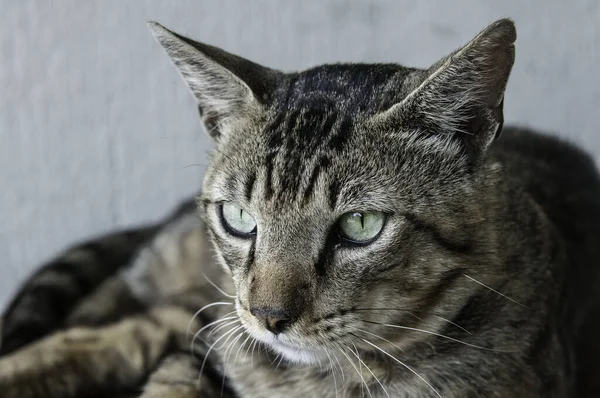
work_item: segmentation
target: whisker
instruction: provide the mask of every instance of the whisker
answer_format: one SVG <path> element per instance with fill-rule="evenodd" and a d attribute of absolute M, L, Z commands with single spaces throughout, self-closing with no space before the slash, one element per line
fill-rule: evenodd
<path fill-rule="evenodd" d="M 256 347 L 258 344 L 258 340 L 254 340 L 252 347 L 251 356 L 251 366 L 254 367 L 254 354 Z"/>
<path fill-rule="evenodd" d="M 278 353 L 275 357 L 270 363 L 270 366 L 272 366 L 279 358 L 281 354 Z"/>
<path fill-rule="evenodd" d="M 237 317 L 233 316 L 222 318 L 221 318 L 206 325 L 196 332 L 192 338 L 191 345 L 191 349 L 193 353 L 194 351 L 194 345 L 196 340 L 201 334 L 205 329 L 211 326 L 226 322 L 229 320 L 233 319 L 235 320 L 226 324 L 228 325 L 233 324 L 235 321 Z"/>
<path fill-rule="evenodd" d="M 191 352 L 195 352 L 195 341 L 206 328 L 217 324 L 226 322 L 231 319 L 234 319 L 234 321 L 229 322 L 224 326 L 230 325 L 234 323 L 239 320 L 236 320 L 237 317 L 228 317 L 226 318 L 221 318 L 218 320 L 214 321 L 207 325 L 206 325 L 196 332 L 192 338 L 191 343 Z"/>
<path fill-rule="evenodd" d="M 425 311 L 411 310 L 399 308 L 360 308 L 354 310 L 359 311 L 403 311 L 407 312 L 421 322 L 422 318 L 412 313 L 413 312 L 423 312 Z M 425 313 L 428 315 L 430 315 L 440 319 L 454 326 L 471 335 L 473 334 L 468 330 L 447 318 L 441 316 L 434 313 Z"/>
<path fill-rule="evenodd" d="M 225 351 L 224 356 L 225 359 L 223 363 L 223 373 L 221 391 L 221 398 L 223 395 L 225 382 L 225 378 L 227 373 L 227 364 L 228 366 L 230 356 L 233 349 L 232 349 L 239 340 L 244 334 L 244 329 L 242 329 L 242 330 L 232 342 L 230 343 Z M 228 337 L 225 342 L 224 344 L 226 344 L 229 339 Z M 227 353 L 229 350 L 229 354 Z"/>
<path fill-rule="evenodd" d="M 279 360 L 274 370 L 274 372 L 277 371 L 278 368 L 281 364 L 284 358 L 284 357 L 285 356 L 281 355 Z"/>
<path fill-rule="evenodd" d="M 205 273 L 201 271 L 201 272 L 203 276 L 207 281 L 210 285 L 211 285 L 222 294 L 225 296 L 229 298 L 236 299 L 237 297 L 238 296 L 228 294 L 223 290 L 208 277 Z"/>
<path fill-rule="evenodd" d="M 198 167 L 205 167 L 208 165 L 199 163 L 193 163 L 195 164 L 191 164 L 184 166 L 183 167 L 183 168 Z"/>
<path fill-rule="evenodd" d="M 385 326 L 395 328 L 414 331 L 432 335 L 446 339 L 471 347 L 479 349 L 493 352 L 504 353 L 511 353 L 518 352 L 515 350 L 502 350 L 489 348 L 480 346 L 462 341 L 442 334 L 421 329 L 408 327 L 404 326 L 387 324 L 376 322 L 364 320 L 363 322 Z"/>
<path fill-rule="evenodd" d="M 334 383 L 335 393 L 336 398 L 338 397 L 338 391 L 337 380 L 335 374 L 334 365 L 333 367 L 333 362 L 329 353 L 327 349 L 325 349 L 325 352 L 329 360 L 330 364 L 331 371 Z"/>
<path fill-rule="evenodd" d="M 404 349 L 403 349 L 394 343 L 389 340 L 382 337 L 376 334 L 372 333 L 362 329 L 356 328 L 356 330 L 360 331 L 360 332 L 368 334 L 383 340 L 390 344 L 402 352 L 404 352 Z M 354 333 L 349 333 L 353 336 L 360 339 L 360 337 L 353 334 Z"/>
<path fill-rule="evenodd" d="M 230 322 L 224 325 L 220 325 L 210 331 L 207 336 L 208 337 L 212 334 L 228 326 L 239 322 L 241 325 L 241 321 L 238 319 L 235 320 Z"/>
<path fill-rule="evenodd" d="M 210 347 L 206 353 L 200 369 L 199 378 L 197 386 L 197 390 L 200 390 L 202 378 L 202 373 L 209 355 L 217 343 L 225 337 L 234 333 L 241 328 L 243 328 L 243 324 L 228 331 L 216 340 Z"/>
<path fill-rule="evenodd" d="M 357 373 L 359 376 L 364 386 L 366 387 L 369 397 L 373 398 L 373 397 L 367 384 L 363 376 L 361 371 L 356 367 L 348 355 L 340 348 L 339 349 L 339 350 L 346 358 Z"/>
<path fill-rule="evenodd" d="M 251 336 L 252 335 L 248 334 L 247 338 L 243 341 L 240 347 L 239 347 L 237 352 L 234 358 L 234 363 L 237 363 L 237 359 L 240 353 L 243 349 L 243 348 L 248 341 L 251 337 Z M 248 350 L 249 348 L 251 346 L 248 346 Z"/>
<path fill-rule="evenodd" d="M 234 305 L 234 303 L 226 302 L 213 302 L 213 303 L 205 305 L 194 314 L 189 323 L 187 327 L 186 337 L 189 338 L 190 330 L 192 324 L 196 317 L 200 315 L 204 310 L 218 305 Z"/>
<path fill-rule="evenodd" d="M 499 295 L 522 307 L 532 310 L 532 308 L 525 305 L 498 291 L 490 287 L 470 276 L 465 274 L 461 274 L 470 280 L 482 286 Z"/>
<path fill-rule="evenodd" d="M 343 383 L 345 380 L 345 374 L 344 376 L 343 368 L 340 363 L 338 358 L 337 357 L 333 352 L 332 355 L 333 359 L 334 358 L 337 363 L 338 366 L 340 370 L 340 373 L 342 377 L 342 378 Z"/>
<path fill-rule="evenodd" d="M 431 388 L 435 393 L 438 397 L 443 398 L 439 392 L 423 377 L 410 367 L 387 352 L 376 345 L 368 341 L 369 340 L 362 339 L 364 342 L 370 345 L 383 353 L 404 367 L 415 375 Z"/>
<path fill-rule="evenodd" d="M 388 398 L 391 398 L 385 387 L 383 385 L 379 379 L 366 364 L 360 357 L 358 350 L 355 344 L 353 343 L 352 343 L 356 352 L 356 353 L 351 350 L 350 351 L 352 354 L 356 356 L 360 364 L 362 364 L 369 372 L 375 379 L 382 389 Z"/>

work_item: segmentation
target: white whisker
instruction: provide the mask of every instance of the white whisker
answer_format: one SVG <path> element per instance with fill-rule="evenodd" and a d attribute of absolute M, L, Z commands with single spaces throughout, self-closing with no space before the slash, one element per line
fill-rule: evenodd
<path fill-rule="evenodd" d="M 204 310 L 218 305 L 234 305 L 234 303 L 226 302 L 213 302 L 213 303 L 205 305 L 194 314 L 189 323 L 187 329 L 187 335 L 186 333 L 187 338 L 189 338 L 190 330 L 192 324 L 196 317 L 201 314 Z"/>
<path fill-rule="evenodd" d="M 227 321 L 225 320 L 222 321 L 227 323 L 224 324 L 224 325 L 219 326 L 219 328 L 225 327 L 233 325 L 237 322 L 240 322 L 239 318 L 234 320 L 230 322 L 225 322 Z M 197 337 L 201 336 L 200 335 L 199 331 L 198 333 L 196 333 L 192 339 L 192 343 L 191 348 L 192 352 L 195 352 L 195 349 L 194 349 Z"/>
<path fill-rule="evenodd" d="M 494 349 L 480 346 L 462 341 L 439 333 L 433 332 L 427 330 L 409 327 L 397 325 L 386 324 L 377 322 L 367 321 L 366 320 L 363 322 L 374 324 L 395 328 L 414 331 L 423 333 L 439 337 L 462 344 L 470 347 L 488 351 L 502 353 L 510 353 L 517 352 L 514 350 L 506 350 Z"/>
<path fill-rule="evenodd" d="M 242 330 L 237 336 L 228 346 L 224 353 L 223 358 L 224 358 L 223 365 L 223 373 L 221 391 L 221 398 L 223 395 L 225 382 L 225 378 L 227 374 L 227 366 L 229 362 L 229 359 L 235 345 L 244 334 L 244 329 L 242 329 Z M 224 344 L 226 344 L 229 339 L 230 338 L 226 339 Z M 229 350 L 229 355 L 228 353 Z"/>
<path fill-rule="evenodd" d="M 234 364 L 237 363 L 237 359 L 240 353 L 243 349 L 243 348 L 248 341 L 251 337 L 251 336 L 252 335 L 248 334 L 247 338 L 243 341 L 240 347 L 239 347 L 237 352 L 234 358 Z M 248 347 L 250 347 L 249 345 Z"/>
<path fill-rule="evenodd" d="M 206 325 L 197 332 L 194 335 L 191 342 L 191 352 L 194 352 L 195 345 L 195 341 L 206 328 L 213 325 L 226 322 L 227 323 L 224 325 L 220 325 L 223 326 L 227 326 L 232 324 L 238 321 L 237 317 L 229 317 L 225 318 L 222 318 L 207 325 Z M 234 319 L 233 321 L 229 322 L 226 321 L 231 320 L 229 319 Z"/>
<path fill-rule="evenodd" d="M 373 398 L 373 397 L 367 384 L 363 376 L 361 371 L 356 367 L 348 355 L 340 348 L 340 352 L 344 355 L 359 376 L 364 386 L 366 387 L 369 397 Z"/>
<path fill-rule="evenodd" d="M 201 271 L 201 272 L 203 276 L 207 281 L 210 284 L 223 295 L 229 298 L 236 299 L 237 297 L 238 296 L 228 294 L 210 279 L 205 273 Z"/>
<path fill-rule="evenodd" d="M 519 302 L 504 294 L 490 287 L 470 276 L 465 274 L 462 274 L 462 275 L 476 283 L 503 297 L 518 305 L 528 309 L 532 310 L 532 308 L 520 303 Z"/>
<path fill-rule="evenodd" d="M 356 328 L 356 330 L 360 331 L 360 332 L 368 334 L 383 340 L 390 344 L 402 352 L 404 352 L 404 350 L 400 347 L 394 343 L 389 340 L 382 337 L 376 334 L 367 331 L 362 329 Z M 359 338 L 361 337 L 355 336 Z"/>
<path fill-rule="evenodd" d="M 358 350 L 355 344 L 353 343 L 352 343 L 356 352 L 356 353 L 351 350 L 349 351 L 354 355 L 356 356 L 360 364 L 362 364 L 375 379 L 382 389 L 388 398 L 391 398 L 386 389 L 378 378 L 360 357 Z"/>
<path fill-rule="evenodd" d="M 335 393 L 336 398 L 338 397 L 338 391 L 337 380 L 335 374 L 335 372 L 332 359 L 331 360 L 331 356 L 327 350 L 326 348 L 325 350 L 324 350 L 329 360 L 330 364 L 331 371 L 334 383 Z"/>
<path fill-rule="evenodd" d="M 332 357 L 334 358 L 337 363 L 338 367 L 339 367 L 343 383 L 345 380 L 345 376 L 343 371 L 343 367 L 342 367 L 340 362 L 336 355 L 333 353 L 331 353 Z"/>
<path fill-rule="evenodd" d="M 436 394 L 438 397 L 443 398 L 439 392 L 423 377 L 417 373 L 417 372 L 407 365 L 376 345 L 364 339 L 361 339 L 365 342 L 383 353 L 404 367 L 415 375 L 431 388 Z"/>
<path fill-rule="evenodd" d="M 197 386 L 197 390 L 200 390 L 203 370 L 209 355 L 217 343 L 225 337 L 234 333 L 241 328 L 243 328 L 243 325 L 240 325 L 226 332 L 213 343 L 208 350 L 205 355 L 200 369 L 199 378 Z"/>
<path fill-rule="evenodd" d="M 207 337 L 210 337 L 212 334 L 217 332 L 227 326 L 236 322 L 241 322 L 238 317 L 232 317 L 234 320 L 227 323 L 228 324 L 219 325 L 213 328 L 208 332 Z"/>

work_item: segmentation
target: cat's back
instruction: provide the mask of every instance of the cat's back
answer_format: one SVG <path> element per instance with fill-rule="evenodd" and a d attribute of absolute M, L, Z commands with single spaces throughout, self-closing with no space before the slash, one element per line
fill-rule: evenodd
<path fill-rule="evenodd" d="M 600 178 L 595 163 L 589 154 L 575 145 L 556 137 L 539 133 L 528 129 L 511 127 L 505 129 L 499 140 L 492 145 L 491 154 L 493 159 L 499 161 L 510 184 L 524 190 L 534 198 L 541 206 L 565 239 L 572 240 L 600 233 Z M 596 235 L 599 240 L 600 235 Z"/>
<path fill-rule="evenodd" d="M 596 359 L 600 352 L 600 345 L 596 336 L 600 335 L 600 177 L 592 157 L 582 149 L 561 139 L 522 128 L 506 128 L 501 138 L 492 145 L 492 158 L 500 162 L 510 185 L 519 190 L 523 190 L 539 204 L 558 232 L 566 248 L 568 263 L 564 265 L 563 291 L 560 299 L 562 330 L 571 335 L 576 349 L 579 383 L 583 391 L 600 392 L 600 384 L 597 379 L 600 369 Z"/>

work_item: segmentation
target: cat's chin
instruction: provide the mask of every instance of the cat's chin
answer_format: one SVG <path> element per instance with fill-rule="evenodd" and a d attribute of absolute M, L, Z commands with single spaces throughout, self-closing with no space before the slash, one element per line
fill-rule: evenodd
<path fill-rule="evenodd" d="M 299 364 L 312 365 L 320 363 L 327 359 L 327 357 L 324 350 L 315 350 L 303 348 L 284 342 L 270 336 L 269 337 L 261 336 L 258 339 L 264 343 L 278 354 L 282 355 L 284 359 L 290 362 Z"/>
<path fill-rule="evenodd" d="M 293 347 L 279 343 L 275 344 L 270 344 L 271 348 L 283 356 L 287 361 L 294 363 L 310 365 L 313 365 L 321 362 L 324 359 L 316 351 L 301 349 Z"/>

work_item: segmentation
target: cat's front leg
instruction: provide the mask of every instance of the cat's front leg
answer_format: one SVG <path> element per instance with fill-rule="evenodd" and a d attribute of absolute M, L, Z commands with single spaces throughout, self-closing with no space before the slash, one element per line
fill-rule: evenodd
<path fill-rule="evenodd" d="M 2 398 L 75 397 L 95 395 L 102 392 L 114 392 L 134 387 L 140 384 L 157 364 L 170 347 L 174 337 L 182 332 L 190 318 L 189 313 L 178 308 L 158 308 L 139 316 L 128 318 L 115 324 L 98 328 L 75 328 L 56 333 L 8 356 L 0 359 L 0 390 Z"/>
<path fill-rule="evenodd" d="M 234 396 L 227 379 L 223 379 L 218 372 L 211 371 L 209 373 L 206 368 L 201 376 L 199 368 L 202 361 L 194 357 L 188 353 L 176 353 L 166 357 L 148 379 L 139 398 L 218 398 L 222 397 L 225 398 Z"/>

